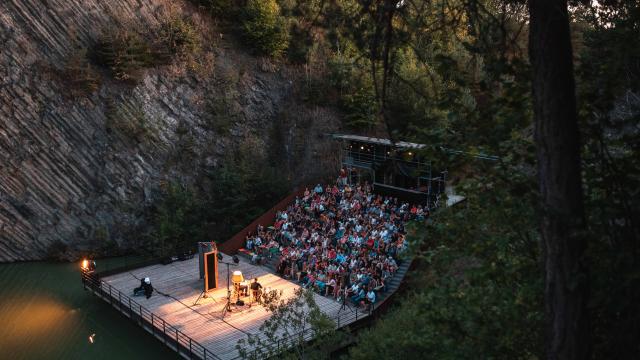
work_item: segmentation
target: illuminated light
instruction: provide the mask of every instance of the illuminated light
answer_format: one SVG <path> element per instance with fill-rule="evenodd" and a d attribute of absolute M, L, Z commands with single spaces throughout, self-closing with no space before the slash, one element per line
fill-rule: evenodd
<path fill-rule="evenodd" d="M 239 283 L 245 280 L 244 279 L 242 272 L 238 270 L 237 270 L 233 272 L 232 278 L 232 282 L 235 283 Z"/>
<path fill-rule="evenodd" d="M 412 153 L 413 152 L 408 152 L 408 156 L 409 154 L 411 157 Z"/>
<path fill-rule="evenodd" d="M 89 261 L 87 259 L 83 259 L 82 264 L 81 262 L 81 267 L 83 270 L 87 270 L 89 266 Z"/>
<path fill-rule="evenodd" d="M 89 336 L 89 341 L 92 345 L 94 342 L 94 340 L 96 335 L 94 332 L 93 334 Z"/>
<path fill-rule="evenodd" d="M 363 150 L 364 150 L 364 146 L 361 146 L 360 149 Z"/>

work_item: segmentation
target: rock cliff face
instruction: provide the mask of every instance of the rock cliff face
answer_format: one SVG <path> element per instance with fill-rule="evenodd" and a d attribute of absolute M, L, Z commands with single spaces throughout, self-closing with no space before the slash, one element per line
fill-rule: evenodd
<path fill-rule="evenodd" d="M 206 71 L 191 71 L 178 63 L 148 70 L 137 85 L 125 85 L 106 79 L 97 90 L 82 97 L 70 97 L 61 72 L 69 58 L 82 49 L 90 48 L 105 29 L 133 24 L 155 28 L 168 11 L 198 15 L 186 2 L 175 8 L 175 1 L 151 0 L 3 0 L 0 6 L 0 261 L 36 260 L 45 258 L 54 251 L 65 250 L 69 259 L 92 247 L 91 239 L 98 235 L 123 244 L 131 235 L 120 229 L 139 226 L 144 208 L 150 204 L 161 183 L 170 180 L 195 181 L 199 172 L 215 170 L 222 158 L 241 144 L 250 143 L 257 153 L 274 146 L 283 147 L 282 169 L 295 178 L 314 178 L 335 172 L 337 154 L 334 143 L 321 135 L 337 130 L 340 121 L 331 109 L 306 107 L 295 100 L 296 70 L 249 56 L 219 34 L 204 16 L 200 20 L 209 40 L 218 39 L 204 54 Z M 227 111 L 233 113 L 232 122 L 224 129 L 211 121 L 210 102 L 226 98 Z M 126 122 L 144 121 L 145 136 L 141 137 L 108 124 L 115 119 Z"/>

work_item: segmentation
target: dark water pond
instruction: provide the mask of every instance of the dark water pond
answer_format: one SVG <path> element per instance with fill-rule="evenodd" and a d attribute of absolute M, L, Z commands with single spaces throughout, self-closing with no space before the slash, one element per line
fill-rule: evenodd
<path fill-rule="evenodd" d="M 81 282 L 78 263 L 56 263 L 34 262 L 32 263 L 0 264 L 0 359 L 152 359 L 156 360 L 171 359 L 178 359 L 177 355 L 103 301 L 83 289 Z M 113 259 L 99 262 L 104 266 L 122 259 Z M 89 339 L 94 333 L 93 342 Z"/>

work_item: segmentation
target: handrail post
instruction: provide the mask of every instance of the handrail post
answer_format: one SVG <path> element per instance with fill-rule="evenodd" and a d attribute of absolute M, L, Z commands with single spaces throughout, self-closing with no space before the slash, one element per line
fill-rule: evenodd
<path fill-rule="evenodd" d="M 189 358 L 191 359 L 193 358 L 192 345 L 192 340 L 189 336 Z"/>
<path fill-rule="evenodd" d="M 126 297 L 128 298 L 129 308 L 129 313 L 130 319 L 133 319 L 133 312 L 132 308 L 131 299 L 130 297 Z"/>
<path fill-rule="evenodd" d="M 119 298 L 119 309 L 122 313 L 122 294 L 119 290 L 118 292 Z"/>
<path fill-rule="evenodd" d="M 110 304 L 113 305 L 112 290 L 112 289 L 111 285 L 107 285 L 109 286 L 109 294 Z"/>
<path fill-rule="evenodd" d="M 154 319 L 154 315 L 152 311 L 151 313 L 151 323 L 152 333 L 155 337 L 155 332 Z"/>
<path fill-rule="evenodd" d="M 177 329 L 175 329 L 176 339 L 176 350 L 179 354 L 180 353 L 179 348 L 179 334 Z"/>
<path fill-rule="evenodd" d="M 139 305 L 139 309 L 140 321 L 140 325 L 144 327 L 143 322 L 142 307 L 140 303 Z"/>
<path fill-rule="evenodd" d="M 165 345 L 167 345 L 167 341 L 166 328 L 166 323 L 163 318 L 162 320 L 163 326 L 163 336 Z"/>

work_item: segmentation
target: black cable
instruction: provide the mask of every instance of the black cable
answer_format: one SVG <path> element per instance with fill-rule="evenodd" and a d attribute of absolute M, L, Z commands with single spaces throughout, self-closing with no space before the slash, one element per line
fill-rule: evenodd
<path fill-rule="evenodd" d="M 219 320 L 225 323 L 235 329 L 247 335 L 254 335 L 244 330 L 239 328 L 228 322 L 223 318 L 214 318 L 212 319 L 206 316 L 210 314 L 204 314 L 198 311 L 198 310 L 187 304 L 186 304 L 179 299 L 169 294 L 162 292 L 156 288 L 154 290 L 159 294 L 166 297 L 173 299 L 189 309 L 195 312 L 209 321 Z M 136 277 L 133 273 L 129 272 L 131 276 L 138 280 L 141 278 Z M 227 306 L 229 305 L 224 305 Z"/>

